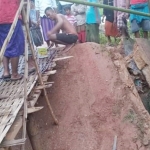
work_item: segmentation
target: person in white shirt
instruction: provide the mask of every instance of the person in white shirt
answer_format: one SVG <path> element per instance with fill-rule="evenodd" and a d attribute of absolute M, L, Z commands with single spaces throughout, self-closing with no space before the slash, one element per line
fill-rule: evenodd
<path fill-rule="evenodd" d="M 50 46 L 50 42 L 48 37 L 47 35 L 48 31 L 50 31 L 54 26 L 54 21 L 49 18 L 46 17 L 45 13 L 45 9 L 48 7 L 50 7 L 54 9 L 55 11 L 57 8 L 56 0 L 35 0 L 35 9 L 39 11 L 40 15 L 41 23 L 43 34 L 44 39 L 46 42 L 48 46 Z"/>

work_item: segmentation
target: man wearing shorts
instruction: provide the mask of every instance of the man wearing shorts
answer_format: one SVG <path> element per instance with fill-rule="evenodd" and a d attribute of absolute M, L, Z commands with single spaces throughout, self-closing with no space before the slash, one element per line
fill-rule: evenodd
<path fill-rule="evenodd" d="M 136 38 L 140 38 L 140 34 L 139 31 L 141 27 L 143 31 L 144 38 L 148 39 L 148 31 L 150 31 L 150 17 L 141 16 L 133 14 L 130 14 L 131 28 L 132 33 L 134 33 Z M 127 0 L 127 8 L 131 7 L 129 8 L 132 10 L 133 10 L 145 13 L 149 13 L 148 1 L 146 0 Z"/>
<path fill-rule="evenodd" d="M 45 12 L 46 16 L 52 20 L 54 20 L 56 24 L 55 24 L 54 28 L 53 28 L 48 32 L 48 36 L 50 40 L 51 41 L 55 43 L 60 44 L 66 45 L 66 49 L 70 48 L 70 47 L 76 43 L 78 39 L 78 35 L 74 26 L 72 26 L 72 24 L 65 18 L 66 17 L 60 14 L 56 14 L 56 13 L 52 8 L 48 7 L 49 8 L 46 8 Z M 59 30 L 62 30 L 63 33 L 58 33 Z"/>

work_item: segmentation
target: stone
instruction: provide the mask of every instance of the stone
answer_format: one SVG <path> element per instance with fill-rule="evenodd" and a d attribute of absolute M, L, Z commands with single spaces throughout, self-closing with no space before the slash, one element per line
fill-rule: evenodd
<path fill-rule="evenodd" d="M 145 146 L 149 145 L 149 138 L 148 140 L 147 136 L 144 136 L 143 140 L 142 141 L 143 145 Z"/>

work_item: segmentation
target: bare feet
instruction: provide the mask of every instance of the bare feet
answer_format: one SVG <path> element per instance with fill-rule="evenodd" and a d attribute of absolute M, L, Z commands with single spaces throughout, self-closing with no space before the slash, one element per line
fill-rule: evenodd
<path fill-rule="evenodd" d="M 19 74 L 15 74 L 11 75 L 11 80 L 14 81 L 21 80 L 23 77 L 23 75 Z"/>

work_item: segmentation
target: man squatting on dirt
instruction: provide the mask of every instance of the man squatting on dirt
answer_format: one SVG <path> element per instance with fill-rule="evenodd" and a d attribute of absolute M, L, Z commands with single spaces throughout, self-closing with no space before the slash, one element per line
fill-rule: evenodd
<path fill-rule="evenodd" d="M 48 36 L 50 40 L 51 41 L 55 43 L 60 44 L 66 45 L 66 46 L 65 50 L 69 49 L 72 45 L 76 43 L 78 39 L 78 35 L 74 26 L 72 26 L 72 24 L 65 18 L 66 17 L 60 14 L 57 14 L 52 8 L 48 7 L 49 8 L 46 8 L 45 12 L 46 16 L 52 20 L 56 21 L 55 22 L 55 26 L 48 32 Z M 62 30 L 62 33 L 59 33 L 59 30 Z"/>

